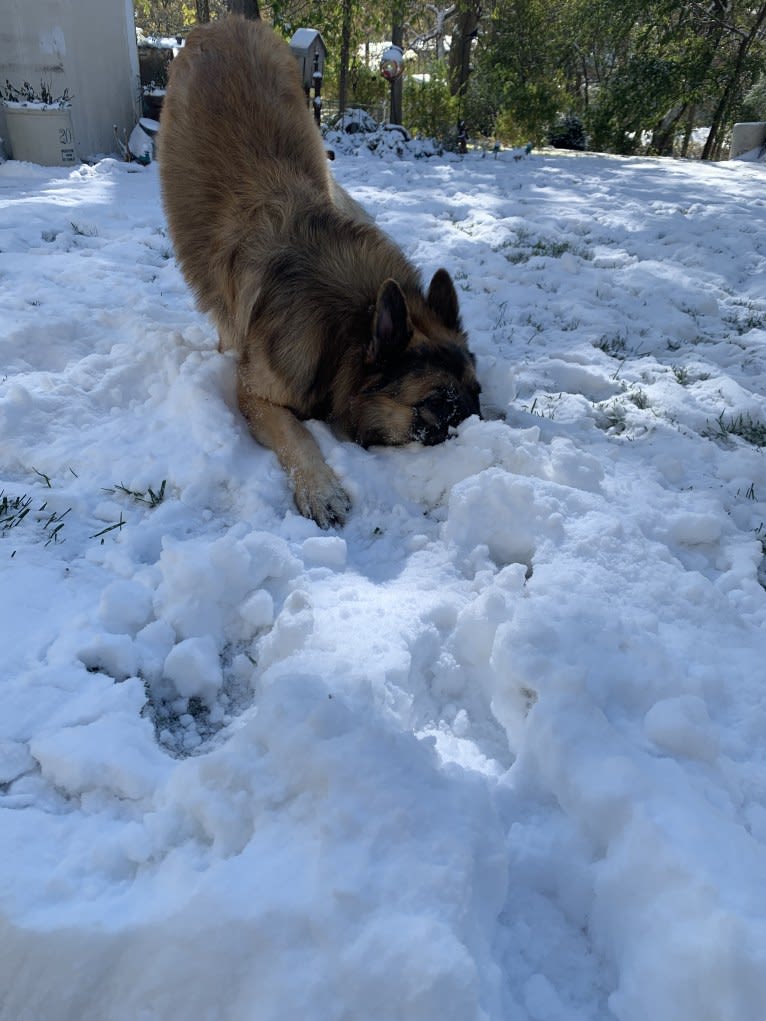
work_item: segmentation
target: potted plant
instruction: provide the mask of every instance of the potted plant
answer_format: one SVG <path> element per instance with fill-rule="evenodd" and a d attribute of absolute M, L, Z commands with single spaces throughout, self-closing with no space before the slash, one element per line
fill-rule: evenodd
<path fill-rule="evenodd" d="M 38 92 L 26 81 L 19 89 L 6 80 L 5 88 L 0 90 L 0 97 L 6 118 L 7 132 L 12 158 L 47 165 L 66 165 L 78 162 L 71 113 L 71 97 L 66 89 L 60 97 L 54 98 L 50 86 L 42 81 Z"/>

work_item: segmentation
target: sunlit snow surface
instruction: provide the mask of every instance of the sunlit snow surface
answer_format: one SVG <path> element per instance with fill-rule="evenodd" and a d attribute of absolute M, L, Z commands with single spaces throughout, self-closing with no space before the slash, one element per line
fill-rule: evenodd
<path fill-rule="evenodd" d="M 0 731 L 0 1017 L 5 1021 L 649 1021 L 761 1021 L 766 1001 L 766 504 L 766 174 L 764 166 L 537 155 L 415 160 L 338 154 L 335 175 L 429 275 L 442 264 L 454 274 L 482 385 L 485 420 L 470 420 L 442 447 L 361 450 L 317 423 L 310 427 L 355 502 L 346 528 L 330 535 L 298 516 L 274 455 L 254 444 L 236 408 L 233 364 L 193 302 L 173 258 L 159 199 L 157 170 L 109 161 L 68 172 L 9 162 L 0 167 L 0 540 L 2 656 Z"/>

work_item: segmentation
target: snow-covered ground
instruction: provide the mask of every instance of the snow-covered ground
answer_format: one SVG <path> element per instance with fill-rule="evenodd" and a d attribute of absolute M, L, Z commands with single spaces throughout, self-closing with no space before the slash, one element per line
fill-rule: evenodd
<path fill-rule="evenodd" d="M 330 535 L 297 515 L 274 455 L 253 443 L 235 406 L 233 365 L 189 295 L 172 255 L 159 200 L 157 170 L 107 161 L 68 172 L 9 162 L 0 167 L 0 541 L 2 656 L 0 731 L 0 1017 L 5 1021 L 723 1021 L 762 1021 L 766 998 L 766 479 L 766 202 L 764 166 L 609 158 L 475 153 L 433 161 L 338 155 L 335 173 L 428 274 L 444 263 L 455 275 L 483 386 L 485 414 L 441 447 L 364 450 L 311 426 L 355 503 L 346 528 Z"/>

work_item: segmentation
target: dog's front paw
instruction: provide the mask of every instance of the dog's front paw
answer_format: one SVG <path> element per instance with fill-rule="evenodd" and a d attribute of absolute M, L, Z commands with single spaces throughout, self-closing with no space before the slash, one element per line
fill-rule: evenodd
<path fill-rule="evenodd" d="M 302 515 L 313 520 L 323 529 L 342 526 L 351 507 L 351 501 L 334 472 L 321 461 L 306 472 L 294 475 L 292 479 L 296 506 Z"/>

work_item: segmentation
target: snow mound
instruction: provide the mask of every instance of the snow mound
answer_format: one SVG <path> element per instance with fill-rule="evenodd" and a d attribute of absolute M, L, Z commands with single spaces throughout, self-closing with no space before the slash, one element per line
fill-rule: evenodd
<path fill-rule="evenodd" d="M 411 138 L 406 130 L 396 125 L 380 125 L 371 131 L 366 120 L 360 129 L 350 132 L 347 127 L 341 130 L 335 129 L 324 132 L 325 145 L 335 153 L 341 153 L 348 156 L 373 155 L 386 159 L 393 157 L 422 158 L 441 156 L 444 152 L 443 146 L 434 139 Z M 352 124 L 357 125 L 356 119 Z"/>

